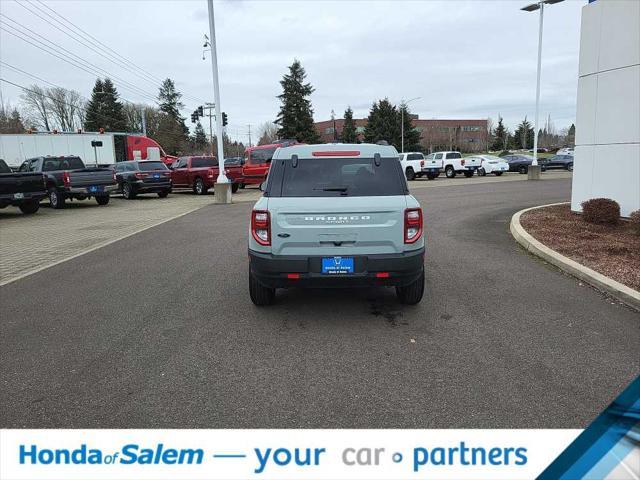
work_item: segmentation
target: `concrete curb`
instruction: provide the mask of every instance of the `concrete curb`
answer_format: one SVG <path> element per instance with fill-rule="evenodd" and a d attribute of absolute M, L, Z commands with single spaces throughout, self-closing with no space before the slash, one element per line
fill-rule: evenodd
<path fill-rule="evenodd" d="M 588 283 L 596 288 L 609 294 L 640 312 L 640 293 L 575 261 L 562 255 L 546 246 L 527 233 L 520 223 L 521 215 L 531 210 L 557 205 L 564 205 L 570 202 L 563 202 L 538 206 L 519 211 L 513 215 L 510 224 L 510 231 L 517 242 L 529 252 L 543 259 L 575 277 Z"/>

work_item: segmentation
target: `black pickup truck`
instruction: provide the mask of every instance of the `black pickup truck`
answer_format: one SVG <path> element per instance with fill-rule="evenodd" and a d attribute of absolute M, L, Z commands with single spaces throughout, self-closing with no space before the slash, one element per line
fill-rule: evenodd
<path fill-rule="evenodd" d="M 13 173 L 4 161 L 0 158 L 0 208 L 5 208 L 8 206 L 17 206 L 24 214 L 32 214 L 38 211 L 40 200 L 47 196 L 46 186 L 43 174 L 24 172 Z"/>
<path fill-rule="evenodd" d="M 44 174 L 46 178 L 48 196 L 52 207 L 56 209 L 63 208 L 67 199 L 73 199 L 82 200 L 93 197 L 99 205 L 105 205 L 109 203 L 109 193 L 114 191 L 118 188 L 113 170 L 106 168 L 87 168 L 78 156 L 46 156 L 28 159 L 21 166 L 18 172 L 35 172 Z"/>

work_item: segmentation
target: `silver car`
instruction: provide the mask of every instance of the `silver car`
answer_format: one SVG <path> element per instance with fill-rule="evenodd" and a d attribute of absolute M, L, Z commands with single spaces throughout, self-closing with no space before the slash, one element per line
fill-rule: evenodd
<path fill-rule="evenodd" d="M 274 301 L 276 288 L 303 287 L 347 287 L 376 285 L 394 287 L 400 301 L 407 304 L 416 304 L 421 300 L 424 288 L 424 244 L 422 208 L 409 192 L 396 149 L 390 146 L 366 144 L 324 144 L 320 145 L 299 145 L 278 149 L 274 154 L 262 198 L 253 206 L 249 236 L 249 290 L 252 301 L 257 305 L 267 305 Z"/>

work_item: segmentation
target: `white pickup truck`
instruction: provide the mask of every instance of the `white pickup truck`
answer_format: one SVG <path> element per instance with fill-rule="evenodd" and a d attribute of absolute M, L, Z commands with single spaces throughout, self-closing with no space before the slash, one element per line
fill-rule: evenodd
<path fill-rule="evenodd" d="M 426 160 L 422 152 L 406 152 L 399 154 L 399 157 L 403 172 L 404 172 L 407 180 L 413 180 L 417 177 L 427 176 L 430 180 L 435 178 L 439 175 L 441 168 L 441 163 L 436 165 L 431 161 Z"/>
<path fill-rule="evenodd" d="M 481 160 L 476 157 L 463 158 L 460 152 L 454 151 L 445 151 L 432 153 L 434 162 L 443 162 L 441 167 L 447 178 L 454 178 L 459 173 L 463 173 L 467 178 L 472 177 L 476 170 L 478 170 L 481 166 Z"/>

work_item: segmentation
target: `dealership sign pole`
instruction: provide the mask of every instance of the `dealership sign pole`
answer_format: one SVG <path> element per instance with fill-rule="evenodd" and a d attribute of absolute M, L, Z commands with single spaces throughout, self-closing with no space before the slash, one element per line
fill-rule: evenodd
<path fill-rule="evenodd" d="M 212 71 L 213 76 L 216 123 L 219 174 L 214 187 L 215 191 L 215 203 L 231 203 L 231 185 L 225 174 L 224 165 L 223 136 L 222 117 L 221 110 L 219 84 L 217 60 L 217 45 L 215 33 L 214 11 L 213 0 L 208 0 L 208 8 L 210 35 Z"/>

